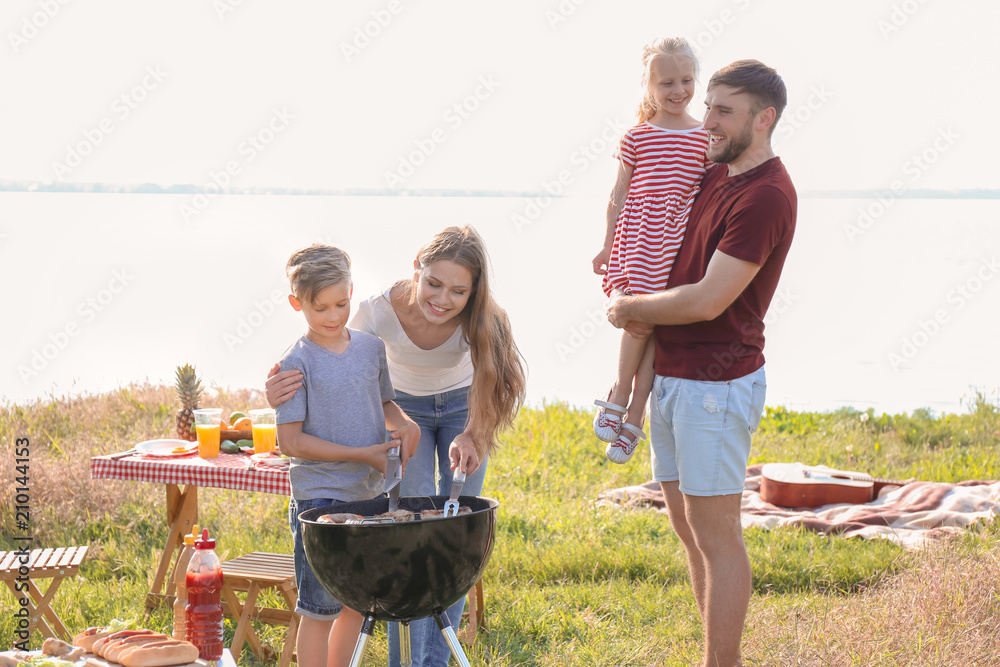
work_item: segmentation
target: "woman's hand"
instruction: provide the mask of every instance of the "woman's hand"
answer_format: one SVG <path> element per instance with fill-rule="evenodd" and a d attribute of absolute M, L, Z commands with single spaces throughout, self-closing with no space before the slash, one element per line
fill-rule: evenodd
<path fill-rule="evenodd" d="M 473 440 L 468 434 L 462 432 L 451 444 L 449 450 L 449 457 L 451 464 L 451 469 L 464 471 L 467 475 L 473 473 L 478 468 L 481 463 L 480 456 Z"/>
<path fill-rule="evenodd" d="M 274 408 L 290 399 L 302 385 L 303 374 L 297 370 L 280 371 L 280 364 L 276 363 L 270 371 L 265 385 L 268 404 Z"/>

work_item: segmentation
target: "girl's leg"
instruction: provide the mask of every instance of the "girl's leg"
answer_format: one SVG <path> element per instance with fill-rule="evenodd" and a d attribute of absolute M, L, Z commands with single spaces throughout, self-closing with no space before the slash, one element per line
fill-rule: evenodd
<path fill-rule="evenodd" d="M 635 372 L 632 397 L 628 407 L 627 417 L 625 422 L 641 429 L 644 422 L 646 405 L 650 395 L 655 377 L 655 371 L 653 365 L 655 350 L 654 338 L 650 336 L 644 340 L 644 352 L 640 363 Z"/>
<path fill-rule="evenodd" d="M 633 391 L 626 418 L 622 425 L 622 429 L 615 441 L 606 445 L 605 452 L 607 458 L 616 463 L 623 464 L 630 460 L 639 441 L 644 435 L 641 429 L 644 421 L 646 407 L 655 377 L 655 371 L 653 367 L 653 360 L 655 349 L 654 339 L 650 336 L 645 339 L 645 345 L 642 360 L 635 373 Z"/>
<path fill-rule="evenodd" d="M 639 368 L 644 359 L 648 338 L 638 339 L 625 332 L 623 332 L 620 347 L 616 381 L 611 390 L 609 402 L 619 405 L 629 405 L 630 397 L 634 379 Z M 616 411 L 609 410 L 614 415 Z"/>

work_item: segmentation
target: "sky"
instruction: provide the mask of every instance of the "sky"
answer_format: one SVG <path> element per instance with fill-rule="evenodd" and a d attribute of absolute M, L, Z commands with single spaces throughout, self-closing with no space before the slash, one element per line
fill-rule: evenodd
<path fill-rule="evenodd" d="M 958 401 L 968 367 L 995 381 L 982 336 L 993 330 L 999 221 L 993 201 L 960 209 L 899 199 L 909 191 L 996 188 L 1000 135 L 989 127 L 1000 102 L 999 2 L 720 0 L 698 3 L 580 0 L 477 2 L 414 0 L 263 2 L 256 0 L 142 3 L 119 0 L 7 0 L 0 11 L 0 120 L 0 180 L 29 183 L 190 184 L 205 190 L 206 196 L 63 196 L 0 193 L 0 309 L 8 316 L 0 332 L 0 396 L 21 400 L 95 379 L 94 365 L 110 366 L 100 387 L 146 378 L 168 382 L 175 364 L 200 358 L 206 377 L 238 386 L 261 386 L 262 371 L 248 362 L 275 359 L 302 325 L 280 306 L 286 286 L 280 269 L 291 250 L 316 240 L 349 244 L 359 297 L 406 275 L 416 247 L 445 225 L 475 222 L 493 251 L 494 285 L 532 368 L 529 388 L 603 396 L 618 334 L 601 320 L 602 296 L 588 265 L 604 226 L 603 207 L 614 176 L 613 145 L 632 122 L 640 98 L 641 45 L 658 36 L 684 35 L 698 54 L 702 75 L 689 111 L 699 118 L 710 73 L 737 59 L 755 58 L 779 70 L 790 100 L 772 140 L 801 194 L 835 189 L 873 191 L 862 202 L 800 200 L 800 233 L 786 268 L 788 306 L 768 331 L 776 376 L 821 378 L 845 369 L 844 356 L 871 369 L 871 378 L 844 378 L 817 407 L 865 397 L 908 410 L 922 405 L 924 386 L 944 385 L 948 401 Z M 459 190 L 529 194 L 523 199 L 393 198 L 392 202 L 350 198 L 210 197 L 217 186 L 236 188 Z M 836 326 L 821 330 L 828 312 L 870 325 L 859 334 L 869 349 L 834 349 L 840 357 L 795 347 L 819 340 L 824 351 L 838 345 Z M 889 356 L 922 337 L 941 311 L 949 321 L 901 372 Z M 207 292 L 215 317 L 198 350 L 191 334 L 193 297 Z M 47 348 L 58 352 L 34 378 L 19 372 Z M 976 299 L 961 309 L 951 297 L 957 287 L 975 283 Z M 594 369 L 575 361 L 599 347 L 606 366 Z M 199 262 L 192 248 L 204 242 L 218 261 Z M 789 379 L 782 395 L 809 400 Z M 252 338 L 230 344 L 251 319 Z M 801 365 L 804 358 L 827 364 L 814 369 Z M 961 356 L 963 369 L 945 375 Z"/>
<path fill-rule="evenodd" d="M 7 94 L 0 131 L 0 180 L 190 184 L 336 189 L 397 187 L 541 191 L 556 166 L 590 158 L 586 147 L 600 148 L 602 134 L 631 123 L 638 98 L 641 45 L 652 37 L 677 34 L 694 43 L 703 72 L 691 113 L 701 117 L 705 84 L 713 71 L 736 59 L 755 58 L 777 69 L 789 87 L 789 105 L 774 142 L 802 189 L 887 188 L 897 178 L 919 188 L 983 188 L 997 185 L 988 161 L 1000 146 L 998 135 L 982 126 L 1000 104 L 1000 45 L 993 31 L 1000 22 L 1000 4 L 984 1 L 854 0 L 835 4 L 786 0 L 719 0 L 699 3 L 574 0 L 487 3 L 439 0 L 317 1 L 267 3 L 256 0 L 144 3 L 126 1 L 7 0 L 1 13 L 0 82 Z"/>

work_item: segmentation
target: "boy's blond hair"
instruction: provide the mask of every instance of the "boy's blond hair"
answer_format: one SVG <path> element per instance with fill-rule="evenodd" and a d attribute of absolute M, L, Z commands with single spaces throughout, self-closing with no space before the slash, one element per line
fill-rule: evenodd
<path fill-rule="evenodd" d="M 349 286 L 352 281 L 350 267 L 350 258 L 345 252 L 333 246 L 317 243 L 292 253 L 286 265 L 286 274 L 289 279 L 291 292 L 301 302 L 312 302 L 317 294 L 327 287 L 346 282 Z"/>

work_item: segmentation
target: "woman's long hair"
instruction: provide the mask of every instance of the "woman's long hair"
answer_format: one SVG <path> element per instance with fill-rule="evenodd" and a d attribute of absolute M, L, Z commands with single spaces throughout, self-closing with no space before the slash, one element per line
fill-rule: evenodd
<path fill-rule="evenodd" d="M 474 283 L 468 302 L 459 315 L 465 338 L 469 345 L 474 372 L 469 394 L 469 429 L 480 455 L 492 454 L 498 445 L 498 434 L 511 426 L 525 398 L 526 375 L 522 357 L 514 341 L 507 312 L 494 300 L 490 287 L 488 257 L 484 243 L 478 233 L 470 226 L 445 228 L 418 252 L 417 260 L 421 268 L 440 260 L 450 260 L 469 270 Z M 415 299 L 416 284 L 409 284 L 409 299 Z"/>

